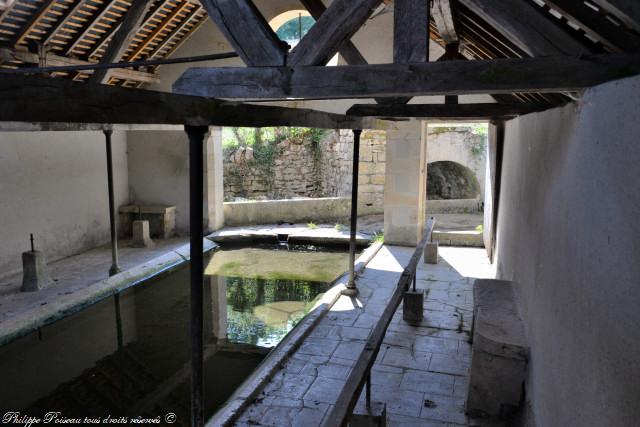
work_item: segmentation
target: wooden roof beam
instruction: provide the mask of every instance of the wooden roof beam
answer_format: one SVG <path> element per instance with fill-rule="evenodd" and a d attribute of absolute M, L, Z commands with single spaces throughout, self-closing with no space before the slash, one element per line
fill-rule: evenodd
<path fill-rule="evenodd" d="M 575 39 L 562 28 L 551 21 L 549 16 L 546 16 L 540 8 L 528 0 L 458 0 L 501 33 L 517 46 L 531 56 L 565 55 L 586 54 L 592 51 Z"/>
<path fill-rule="evenodd" d="M 367 61 L 354 44 L 349 40 L 345 40 L 339 49 L 339 53 L 349 65 L 360 65 L 367 64 Z M 321 0 L 300 0 L 301 3 L 317 22 L 324 13 L 328 10 Z"/>
<path fill-rule="evenodd" d="M 626 77 L 640 73 L 640 55 L 603 54 L 574 57 L 569 56 L 468 61 L 449 61 L 418 64 L 392 64 L 328 67 L 321 66 L 309 67 L 190 68 L 173 85 L 174 92 L 215 98 L 276 100 L 295 99 L 327 99 L 482 94 L 509 94 L 517 92 L 573 92 L 608 81 Z"/>
<path fill-rule="evenodd" d="M 490 103 L 479 103 L 475 104 L 427 104 L 393 105 L 356 104 L 347 111 L 348 115 L 368 117 L 391 118 L 443 119 L 450 120 L 477 120 L 510 119 L 525 114 L 542 111 L 558 106 L 554 104 L 530 103 L 514 103 L 510 104 Z"/>
<path fill-rule="evenodd" d="M 287 66 L 305 66 L 324 65 L 335 55 L 346 40 L 350 40 L 371 15 L 376 8 L 383 0 L 334 0 L 296 47 L 290 53 L 287 59 Z"/>
<path fill-rule="evenodd" d="M 87 83 L 80 83 L 64 79 L 33 77 L 16 77 L 7 75 L 0 78 L 0 122 L 6 122 L 119 124 L 154 125 L 241 126 L 254 127 L 277 126 L 291 126 L 336 129 L 372 128 L 376 121 L 304 109 L 232 103 L 205 98 Z"/>
<path fill-rule="evenodd" d="M 201 0 L 200 2 L 208 12 L 209 16 L 221 31 L 239 55 L 248 66 L 277 66 L 285 64 L 286 51 L 282 43 L 251 0 Z"/>

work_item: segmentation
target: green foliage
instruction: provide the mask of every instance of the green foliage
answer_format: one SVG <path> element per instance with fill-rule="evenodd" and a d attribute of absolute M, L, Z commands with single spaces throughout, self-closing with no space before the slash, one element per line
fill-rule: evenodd
<path fill-rule="evenodd" d="M 340 231 L 339 232 L 344 230 L 345 228 L 343 224 L 337 223 L 336 223 L 334 227 L 336 231 Z"/>
<path fill-rule="evenodd" d="M 317 224 L 313 223 L 315 222 L 310 222 L 307 224 L 307 228 L 312 229 L 310 230 L 314 230 L 318 228 Z"/>
<path fill-rule="evenodd" d="M 383 231 L 379 231 L 374 233 L 372 240 L 375 243 L 380 242 L 384 242 L 384 233 Z"/>
<path fill-rule="evenodd" d="M 481 224 L 479 225 L 474 229 L 477 231 L 478 231 L 482 232 L 483 230 L 483 225 Z"/>

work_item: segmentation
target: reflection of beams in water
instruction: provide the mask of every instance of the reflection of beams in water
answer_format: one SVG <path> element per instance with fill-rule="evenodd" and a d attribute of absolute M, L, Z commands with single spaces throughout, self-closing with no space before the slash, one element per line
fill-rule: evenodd
<path fill-rule="evenodd" d="M 191 373 L 191 361 L 187 362 L 170 377 L 161 383 L 151 392 L 134 406 L 130 412 L 134 414 L 144 413 L 153 409 L 155 405 L 166 399 L 172 391 L 190 379 Z M 222 340 L 217 343 L 206 345 L 203 352 L 203 359 L 205 363 L 216 354 L 220 352 L 251 354 L 257 354 L 265 356 L 269 353 L 270 349 L 242 343 L 233 343 Z"/>

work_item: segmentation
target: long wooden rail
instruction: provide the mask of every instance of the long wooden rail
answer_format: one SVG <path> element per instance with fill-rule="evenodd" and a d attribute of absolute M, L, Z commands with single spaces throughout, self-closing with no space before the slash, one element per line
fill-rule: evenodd
<path fill-rule="evenodd" d="M 435 221 L 433 217 L 428 220 L 423 236 L 399 280 L 396 288 L 388 304 L 370 335 L 363 350 L 360 355 L 339 396 L 335 405 L 323 422 L 323 427 L 346 426 L 358 400 L 364 386 L 367 385 L 367 406 L 370 406 L 370 381 L 371 371 L 381 346 L 388 327 L 405 293 L 415 278 L 417 265 L 423 254 L 426 246 L 431 237 Z"/>

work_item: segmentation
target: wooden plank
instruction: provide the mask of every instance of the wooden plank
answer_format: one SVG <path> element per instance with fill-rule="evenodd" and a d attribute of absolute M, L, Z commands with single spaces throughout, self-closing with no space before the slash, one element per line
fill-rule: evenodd
<path fill-rule="evenodd" d="M 372 128 L 376 122 L 340 115 L 311 110 L 224 102 L 205 98 L 87 83 L 80 83 L 64 79 L 25 77 L 17 77 L 6 75 L 0 78 L 0 121 L 7 122 L 61 123 L 148 124 L 174 124 L 202 126 L 208 125 L 261 127 L 270 126 L 292 126 L 337 129 Z"/>
<path fill-rule="evenodd" d="M 552 22 L 538 6 L 528 0 L 458 0 L 473 11 L 530 56 L 569 55 L 591 53 L 589 49 L 575 39 L 561 27 Z"/>
<path fill-rule="evenodd" d="M 637 0 L 592 0 L 597 4 L 603 7 L 608 12 L 617 18 L 625 24 L 639 32 L 640 32 L 640 2 Z"/>
<path fill-rule="evenodd" d="M 200 2 L 206 9 L 210 17 L 222 32 L 239 55 L 248 66 L 273 66 L 284 65 L 286 53 L 284 46 L 251 0 L 201 0 Z"/>
<path fill-rule="evenodd" d="M 128 80 L 144 83 L 158 83 L 159 79 L 156 74 L 129 69 L 112 69 L 112 76 L 119 79 Z M 46 56 L 46 65 L 54 67 L 58 66 L 89 65 L 93 63 L 91 62 L 57 55 L 49 53 Z M 9 49 L 0 49 L 0 51 L 6 52 L 17 60 L 30 64 L 40 64 L 40 55 L 26 51 Z M 93 70 L 83 71 L 89 73 L 93 73 Z"/>
<path fill-rule="evenodd" d="M 640 51 L 640 37 L 627 30 L 623 27 L 616 25 L 608 19 L 604 13 L 599 12 L 588 6 L 586 6 L 583 0 L 544 0 L 547 5 L 561 13 L 566 18 L 575 21 L 586 33 L 606 46 L 610 49 L 617 52 L 636 52 Z"/>
<path fill-rule="evenodd" d="M 630 76 L 640 73 L 640 54 L 606 54 L 596 55 L 484 60 L 468 61 L 449 61 L 418 64 L 390 64 L 328 67 L 190 68 L 174 83 L 173 92 L 201 96 L 234 99 L 258 99 L 283 100 L 289 98 L 312 99 L 362 98 L 381 97 L 483 94 L 508 94 L 518 92 L 573 92 L 608 81 Z"/>
<path fill-rule="evenodd" d="M 333 407 L 322 423 L 322 427 L 346 426 L 361 393 L 368 375 L 374 364 L 388 327 L 403 298 L 404 293 L 408 290 L 411 281 L 416 273 L 417 264 L 421 259 L 436 222 L 432 216 L 427 222 L 424 234 L 402 274 L 388 303 L 368 338 L 366 343 L 344 385 Z"/>
<path fill-rule="evenodd" d="M 113 36 L 104 54 L 101 59 L 100 63 L 114 63 L 119 62 L 142 24 L 153 3 L 151 0 L 142 0 L 138 1 L 134 1 L 129 9 L 126 13 L 118 31 Z M 111 75 L 110 70 L 100 69 L 94 72 L 90 79 L 91 81 L 103 83 L 107 83 Z"/>
<path fill-rule="evenodd" d="M 386 118 L 410 118 L 433 119 L 462 120 L 473 120 L 510 119 L 520 115 L 542 111 L 558 106 L 554 104 L 530 103 L 514 103 L 510 104 L 496 103 L 474 103 L 472 104 L 425 104 L 395 105 L 356 104 L 347 111 L 347 115 Z"/>
<path fill-rule="evenodd" d="M 413 63 L 421 63 L 428 62 L 429 40 L 429 2 L 422 0 L 395 0 L 394 11 L 394 63 L 400 64 Z"/>
<path fill-rule="evenodd" d="M 334 0 L 326 11 L 292 51 L 287 58 L 287 65 L 294 66 L 325 65 L 338 51 L 345 41 L 349 40 L 366 21 L 382 0 Z"/>
<path fill-rule="evenodd" d="M 456 44 L 460 42 L 456 31 L 451 2 L 456 0 L 433 0 L 431 12 L 439 33 L 445 45 L 454 43 Z"/>

